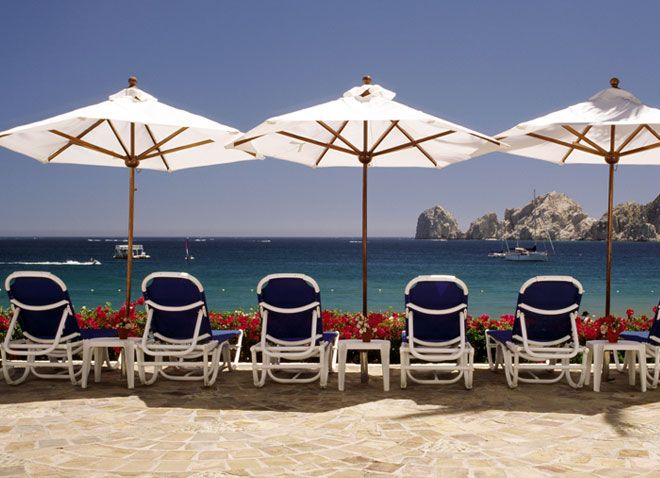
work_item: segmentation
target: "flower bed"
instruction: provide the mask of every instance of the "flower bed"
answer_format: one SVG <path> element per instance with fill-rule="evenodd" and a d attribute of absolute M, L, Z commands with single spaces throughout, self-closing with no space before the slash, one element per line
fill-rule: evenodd
<path fill-rule="evenodd" d="M 209 317 L 213 329 L 242 329 L 245 333 L 242 360 L 249 360 L 249 347 L 258 341 L 261 333 L 261 319 L 258 312 L 252 309 L 247 311 L 239 310 L 228 312 L 210 312 Z M 373 332 L 373 339 L 389 339 L 392 343 L 392 361 L 397 362 L 401 335 L 405 325 L 405 315 L 401 311 L 371 312 L 367 321 Z M 481 361 L 485 360 L 485 333 L 486 329 L 511 330 L 514 320 L 514 315 L 503 315 L 498 318 L 491 318 L 487 313 L 476 317 L 468 316 L 467 325 L 467 338 L 476 350 L 476 360 Z M 96 328 L 115 329 L 126 324 L 125 317 L 125 306 L 115 310 L 110 303 L 94 308 L 81 308 L 76 317 L 81 328 Z M 344 312 L 337 310 L 325 310 L 321 313 L 325 331 L 338 331 L 341 339 L 360 338 L 359 320 L 360 314 Z M 580 317 L 577 322 L 579 338 L 582 343 L 588 340 L 604 338 L 604 325 L 612 321 L 607 318 Z M 654 316 L 643 314 L 639 315 L 632 309 L 628 309 L 625 316 L 616 319 L 621 322 L 623 330 L 632 331 L 649 330 Z M 131 304 L 130 317 L 128 323 L 132 336 L 141 336 L 145 327 L 146 313 L 143 306 L 144 300 L 141 298 Z M 0 335 L 3 339 L 11 319 L 11 310 L 0 307 Z"/>

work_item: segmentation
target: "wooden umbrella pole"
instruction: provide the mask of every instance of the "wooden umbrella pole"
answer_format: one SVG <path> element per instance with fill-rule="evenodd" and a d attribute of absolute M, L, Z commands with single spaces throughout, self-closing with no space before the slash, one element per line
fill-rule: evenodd
<path fill-rule="evenodd" d="M 613 199 L 614 177 L 614 162 L 609 162 L 609 178 L 608 199 L 607 234 L 607 247 L 606 270 L 606 292 L 605 315 L 609 317 L 611 309 L 611 278 L 612 256 L 613 215 Z"/>
<path fill-rule="evenodd" d="M 129 197 L 128 242 L 127 264 L 126 279 L 126 318 L 130 318 L 131 290 L 132 282 L 133 240 L 134 208 L 135 175 L 135 167 L 129 167 L 130 173 Z"/>
<path fill-rule="evenodd" d="M 368 162 L 363 162 L 362 193 L 362 313 L 365 319 L 368 317 L 367 276 L 367 190 Z M 368 383 L 368 356 L 367 351 L 360 351 L 361 378 L 361 383 Z"/>
<path fill-rule="evenodd" d="M 129 197 L 129 210 L 128 233 L 127 267 L 126 284 L 126 319 L 130 319 L 131 290 L 132 282 L 133 246 L 134 205 L 135 181 L 135 168 L 139 165 L 139 161 L 136 156 L 135 151 L 135 123 L 131 123 L 130 128 L 130 153 L 125 161 L 125 165 L 129 168 L 130 172 Z"/>

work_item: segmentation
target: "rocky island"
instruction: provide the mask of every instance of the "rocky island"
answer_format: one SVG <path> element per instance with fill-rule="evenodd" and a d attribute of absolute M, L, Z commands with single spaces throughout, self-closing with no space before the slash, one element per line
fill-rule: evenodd
<path fill-rule="evenodd" d="M 589 217 L 578 203 L 562 193 L 551 192 L 536 198 L 521 208 L 505 209 L 504 218 L 500 221 L 496 213 L 490 212 L 472 222 L 466 232 L 461 231 L 456 220 L 452 214 L 439 205 L 423 211 L 418 218 L 415 239 L 523 239 L 543 238 L 549 236 L 554 240 L 604 240 L 606 236 L 607 214 L 598 219 Z M 660 241 L 660 194 L 651 202 L 644 205 L 632 202 L 616 205 L 613 214 L 614 238 L 618 240 L 637 241 Z"/>

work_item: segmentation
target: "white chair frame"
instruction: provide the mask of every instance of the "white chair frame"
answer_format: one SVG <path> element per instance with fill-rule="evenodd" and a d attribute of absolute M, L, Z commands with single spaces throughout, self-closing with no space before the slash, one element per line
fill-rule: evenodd
<path fill-rule="evenodd" d="M 209 333 L 199 335 L 203 317 L 207 314 L 203 300 L 184 306 L 173 307 L 161 305 L 149 300 L 144 303 L 147 310 L 147 318 L 142 340 L 136 343 L 137 366 L 139 379 L 144 385 L 151 385 L 156 381 L 159 375 L 171 380 L 180 381 L 203 381 L 204 386 L 210 386 L 214 384 L 221 369 L 232 370 L 230 354 L 230 347 L 228 342 L 221 343 L 212 339 Z M 154 310 L 159 310 L 167 312 L 183 312 L 199 308 L 197 315 L 193 336 L 189 339 L 181 340 L 169 338 L 157 333 L 151 333 L 151 326 Z M 161 272 L 148 275 L 142 282 L 142 291 L 146 292 L 148 282 L 155 278 L 161 277 L 174 278 L 184 278 L 193 282 L 202 293 L 204 287 L 197 279 L 187 273 L 175 273 Z M 172 367 L 190 370 L 183 375 L 175 375 L 168 372 L 166 367 Z M 151 376 L 147 377 L 146 367 L 153 367 Z M 145 356 L 153 357 L 153 360 L 147 361 Z M 222 368 L 220 364 L 221 356 L 223 360 Z"/>
<path fill-rule="evenodd" d="M 649 341 L 645 345 L 647 362 L 650 358 L 651 364 L 647 363 L 647 385 L 651 388 L 657 388 L 660 381 L 660 337 L 650 336 Z"/>
<path fill-rule="evenodd" d="M 450 309 L 436 310 L 427 309 L 411 303 L 406 303 L 406 318 L 408 325 L 408 343 L 402 343 L 400 350 L 401 364 L 401 388 L 406 389 L 408 379 L 414 383 L 427 384 L 448 384 L 455 383 L 463 378 L 466 389 L 471 389 L 473 385 L 474 365 L 474 349 L 466 339 L 466 333 L 465 324 L 467 316 L 467 304 L 463 303 Z M 443 342 L 428 342 L 416 338 L 414 332 L 414 312 L 432 315 L 445 315 L 460 312 L 460 335 L 454 339 Z M 464 282 L 454 276 L 432 275 L 428 276 L 419 276 L 409 282 L 405 290 L 406 296 L 418 282 L 438 281 L 452 282 L 458 285 L 468 295 L 468 289 Z M 434 379 L 422 379 L 414 376 L 413 371 L 434 372 Z M 455 377 L 448 379 L 441 379 L 437 377 L 437 372 L 458 372 Z M 411 357 L 419 360 L 425 363 L 411 363 Z"/>
<path fill-rule="evenodd" d="M 573 304 L 563 309 L 551 310 L 539 309 L 520 302 L 518 306 L 517 318 L 519 319 L 522 336 L 515 335 L 512 341 L 507 341 L 505 345 L 492 339 L 486 331 L 486 349 L 490 369 L 495 370 L 501 365 L 504 370 L 508 386 L 515 389 L 519 382 L 528 383 L 557 383 L 564 377 L 572 388 L 582 387 L 590 370 L 588 348 L 579 344 L 576 321 L 578 316 L 579 304 Z M 545 315 L 557 315 L 570 313 L 571 327 L 571 333 L 554 341 L 544 342 L 535 341 L 528 339 L 527 330 L 524 311 Z M 569 281 L 578 287 L 580 295 L 584 291 L 580 282 L 569 276 L 540 276 L 527 280 L 520 289 L 521 294 L 532 284 L 545 281 Z M 540 378 L 534 373 L 539 371 L 558 371 L 557 376 L 550 378 Z M 582 354 L 582 363 L 570 363 L 578 354 Z M 573 371 L 581 372 L 578 381 L 574 381 L 571 375 Z M 532 378 L 520 376 L 520 372 L 528 372 Z M 493 348 L 496 354 L 494 361 L 492 356 Z"/>
<path fill-rule="evenodd" d="M 77 332 L 62 337 L 68 315 L 73 314 L 68 301 L 62 300 L 55 303 L 41 306 L 34 306 L 22 303 L 15 299 L 11 299 L 10 304 L 13 314 L 4 340 L 0 347 L 0 352 L 2 359 L 2 370 L 5 381 L 9 384 L 16 385 L 24 382 L 31 373 L 38 378 L 53 379 L 70 379 L 72 384 L 76 384 L 81 376 L 82 370 L 80 364 L 74 364 L 74 357 L 82 351 L 83 342 Z M 65 306 L 60 319 L 55 337 L 51 340 L 45 340 L 34 337 L 23 330 L 24 339 L 12 340 L 17 324 L 18 318 L 21 310 L 38 311 L 47 311 L 61 308 Z M 9 291 L 13 279 L 23 277 L 40 277 L 49 279 L 56 283 L 66 292 L 66 286 L 63 281 L 53 274 L 45 272 L 22 271 L 10 274 L 5 281 L 5 289 Z M 17 379 L 12 376 L 13 368 L 25 370 Z M 42 368 L 60 370 L 54 373 L 44 373 L 37 370 Z"/>
<path fill-rule="evenodd" d="M 295 308 L 282 308 L 271 305 L 265 302 L 260 302 L 259 306 L 262 319 L 261 337 L 259 342 L 251 347 L 252 368 L 254 385 L 259 388 L 264 386 L 267 377 L 278 383 L 311 383 L 319 379 L 321 388 L 326 388 L 327 384 L 329 371 L 332 366 L 332 351 L 337 348 L 323 340 L 323 334 L 316 334 L 317 324 L 321 316 L 320 303 L 316 301 L 309 304 Z M 298 341 L 282 341 L 266 333 L 270 312 L 285 314 L 293 314 L 303 312 L 313 310 L 311 329 L 309 337 Z M 304 280 L 315 288 L 316 293 L 320 291 L 318 284 L 309 276 L 302 274 L 272 274 L 261 279 L 257 286 L 257 293 L 260 294 L 265 284 L 272 280 L 282 278 L 296 278 Z M 276 375 L 276 371 L 292 373 L 294 377 L 284 377 Z M 304 360 L 318 357 L 319 362 L 300 362 Z M 311 377 L 304 377 L 300 375 L 314 373 Z M 261 362 L 257 359 L 261 353 Z"/>

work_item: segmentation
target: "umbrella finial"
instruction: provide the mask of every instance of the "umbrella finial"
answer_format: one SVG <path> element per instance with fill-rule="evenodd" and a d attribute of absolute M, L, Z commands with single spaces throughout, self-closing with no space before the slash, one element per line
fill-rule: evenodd
<path fill-rule="evenodd" d="M 372 79 L 370 75 L 365 75 L 362 77 L 362 81 L 364 85 L 369 85 L 372 83 Z"/>
<path fill-rule="evenodd" d="M 128 84 L 129 88 L 136 87 L 138 83 L 137 77 L 135 76 L 130 76 L 128 79 Z"/>
<path fill-rule="evenodd" d="M 618 88 L 620 80 L 618 78 L 614 77 L 610 79 L 610 84 L 612 88 Z"/>

